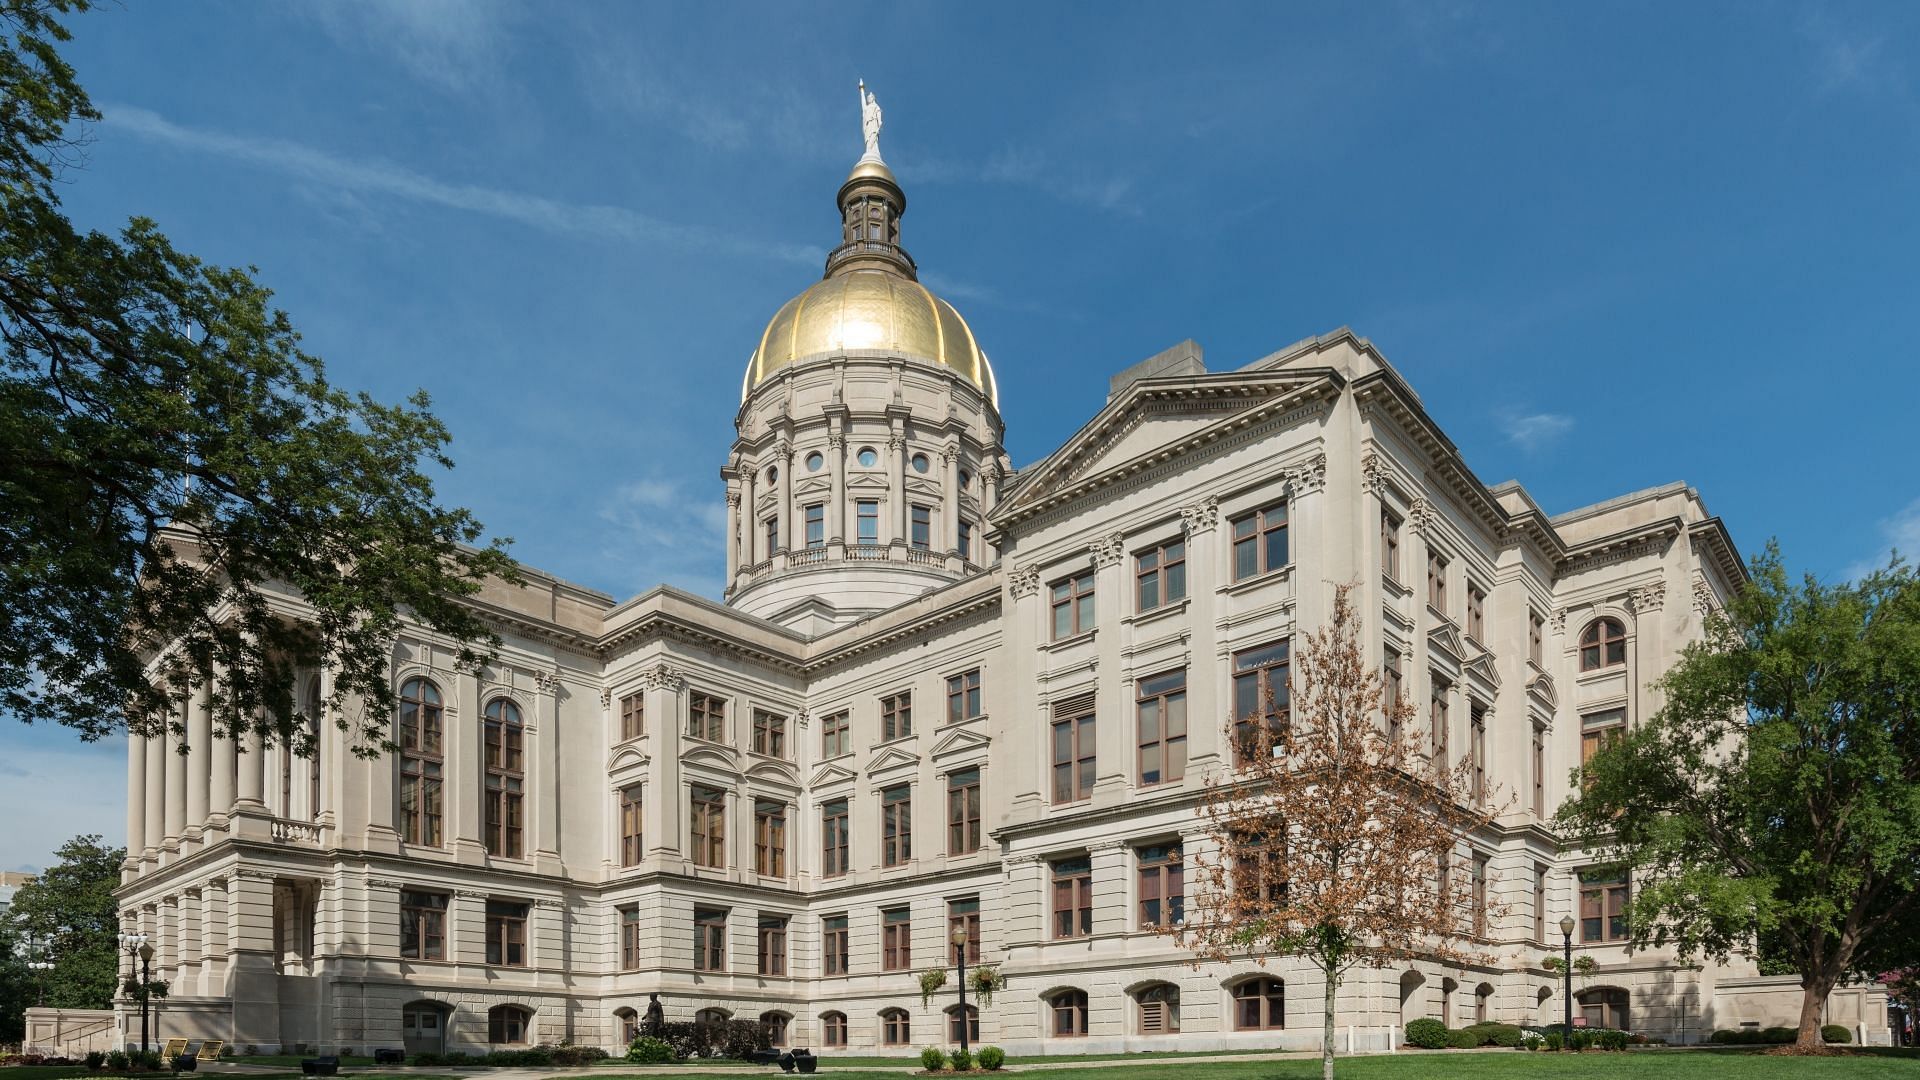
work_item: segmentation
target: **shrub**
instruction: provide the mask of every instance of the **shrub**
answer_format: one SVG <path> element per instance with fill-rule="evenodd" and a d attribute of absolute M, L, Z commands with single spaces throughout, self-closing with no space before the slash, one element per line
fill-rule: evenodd
<path fill-rule="evenodd" d="M 130 1056 L 125 1050 L 112 1050 L 106 1056 L 106 1065 L 108 1069 L 118 1072 L 126 1071 L 130 1066 Z"/>
<path fill-rule="evenodd" d="M 1419 1018 L 1408 1023 L 1405 1030 L 1405 1044 L 1427 1049 L 1440 1049 L 1448 1046 L 1450 1033 L 1447 1027 L 1439 1021 L 1431 1018 Z"/>
<path fill-rule="evenodd" d="M 1624 1051 L 1628 1044 L 1628 1034 L 1624 1031 L 1604 1029 L 1594 1032 L 1594 1042 L 1599 1049 L 1611 1051 Z"/>
<path fill-rule="evenodd" d="M 1838 1024 L 1827 1024 L 1820 1029 L 1823 1042 L 1834 1044 L 1845 1044 L 1851 1042 L 1851 1032 L 1846 1026 Z"/>
<path fill-rule="evenodd" d="M 1542 1036 L 1535 1034 L 1529 1034 L 1523 1038 L 1521 1045 L 1525 1050 L 1532 1051 L 1537 1051 L 1541 1049 L 1545 1041 Z"/>
<path fill-rule="evenodd" d="M 606 1051 L 596 1046 L 582 1046 L 564 1042 L 560 1044 L 540 1047 L 549 1052 L 552 1064 L 558 1066 L 576 1066 L 589 1065 L 609 1057 Z"/>
<path fill-rule="evenodd" d="M 105 1052 L 96 1050 L 88 1052 L 85 1057 L 85 1066 L 90 1071 L 99 1071 L 105 1064 L 107 1057 Z"/>
<path fill-rule="evenodd" d="M 443 1056 L 435 1052 L 424 1052 L 410 1055 L 410 1064 L 422 1066 L 440 1066 L 443 1061 Z"/>
<path fill-rule="evenodd" d="M 972 1054 L 967 1049 L 955 1049 L 950 1056 L 951 1068 L 957 1072 L 971 1071 L 973 1064 Z"/>
<path fill-rule="evenodd" d="M 1771 1044 L 1784 1044 L 1793 1042 L 1797 1037 L 1797 1030 L 1789 1027 L 1768 1027 L 1761 1030 L 1760 1035 L 1760 1042 Z"/>
<path fill-rule="evenodd" d="M 1592 1029 L 1576 1029 L 1568 1035 L 1567 1045 L 1570 1050 L 1577 1052 L 1588 1050 L 1594 1046 L 1594 1033 Z"/>
<path fill-rule="evenodd" d="M 937 1047 L 927 1047 L 920 1052 L 920 1059 L 923 1067 L 926 1071 L 935 1072 L 945 1069 L 947 1064 L 946 1054 Z"/>
<path fill-rule="evenodd" d="M 1473 1024 L 1464 1030 L 1472 1032 L 1480 1039 L 1477 1045 L 1490 1045 L 1510 1048 L 1519 1046 L 1523 1034 L 1521 1029 L 1515 1025 L 1496 1022 L 1486 1022 Z"/>
<path fill-rule="evenodd" d="M 1481 1037 L 1478 1033 L 1464 1029 L 1448 1031 L 1448 1046 L 1457 1049 L 1471 1049 L 1482 1045 Z"/>
<path fill-rule="evenodd" d="M 1564 1042 L 1562 1034 L 1556 1030 L 1548 1033 L 1544 1036 L 1544 1046 L 1547 1051 L 1558 1052 L 1563 1048 Z"/>
<path fill-rule="evenodd" d="M 997 1071 L 1001 1069 L 1005 1061 L 1006 1055 L 1002 1049 L 992 1046 L 988 1046 L 981 1049 L 978 1053 L 978 1063 L 980 1067 L 990 1071 Z"/>
<path fill-rule="evenodd" d="M 638 1064 L 662 1064 L 670 1062 L 675 1058 L 673 1048 L 664 1040 L 648 1036 L 642 1036 L 634 1041 L 627 1052 L 626 1061 Z"/>

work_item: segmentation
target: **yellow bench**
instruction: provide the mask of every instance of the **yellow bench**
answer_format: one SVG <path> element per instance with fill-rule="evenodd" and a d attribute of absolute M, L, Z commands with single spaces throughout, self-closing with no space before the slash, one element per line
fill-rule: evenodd
<path fill-rule="evenodd" d="M 217 1060 L 224 1049 L 225 1045 L 223 1040 L 205 1040 L 201 1045 L 197 1056 L 199 1061 L 204 1062 Z"/>

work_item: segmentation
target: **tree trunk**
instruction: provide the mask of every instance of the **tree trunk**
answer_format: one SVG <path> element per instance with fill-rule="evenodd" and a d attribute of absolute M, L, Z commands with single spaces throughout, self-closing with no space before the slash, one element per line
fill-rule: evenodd
<path fill-rule="evenodd" d="M 1803 977 L 1803 996 L 1795 1044 L 1797 1048 L 1812 1049 L 1822 1047 L 1821 1025 L 1822 1011 L 1829 995 L 1837 980 L 1824 975 Z"/>
<path fill-rule="evenodd" d="M 1334 1072 L 1335 1006 L 1337 983 L 1337 971 L 1333 966 L 1328 965 L 1323 968 L 1325 979 L 1323 1029 L 1322 1080 L 1333 1080 Z"/>

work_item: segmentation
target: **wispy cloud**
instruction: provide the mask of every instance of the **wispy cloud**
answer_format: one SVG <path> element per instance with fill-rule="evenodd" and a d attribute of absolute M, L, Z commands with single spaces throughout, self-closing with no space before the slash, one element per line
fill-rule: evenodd
<path fill-rule="evenodd" d="M 517 10 L 506 5 L 460 0 L 331 0 L 326 4 L 305 5 L 293 9 L 316 22 L 329 36 L 344 45 L 384 55 L 424 82 L 452 92 L 469 92 L 498 82 Z"/>
<path fill-rule="evenodd" d="M 600 555 L 608 565 L 623 568 L 611 575 L 632 577 L 629 588 L 636 591 L 663 582 L 717 599 L 724 588 L 724 550 L 727 513 L 724 503 L 690 495 L 679 480 L 654 476 L 623 485 L 608 493 L 599 507 L 599 517 L 613 528 L 612 538 Z"/>
<path fill-rule="evenodd" d="M 1894 89 L 1902 82 L 1898 68 L 1886 53 L 1884 35 L 1839 25 L 1826 12 L 1818 12 L 1802 20 L 1797 30 L 1809 46 L 1806 53 L 1817 96 L 1824 96 L 1848 89 Z"/>
<path fill-rule="evenodd" d="M 1145 215 L 1136 198 L 1136 185 L 1132 176 L 1116 172 L 1090 171 L 1083 167 L 1061 165 L 1047 154 L 1027 147 L 1002 147 L 980 162 L 939 159 L 906 159 L 894 168 L 903 181 L 933 183 L 981 183 L 1013 186 L 1047 193 L 1064 201 L 1123 216 L 1137 218 Z"/>
<path fill-rule="evenodd" d="M 1845 579 L 1856 580 L 1876 570 L 1885 568 L 1892 554 L 1897 552 L 1910 563 L 1920 556 L 1920 499 L 1917 499 L 1878 523 L 1881 545 L 1875 553 L 1848 566 L 1844 572 Z"/>
<path fill-rule="evenodd" d="M 1536 452 L 1549 446 L 1571 431 L 1575 422 L 1573 418 L 1564 414 L 1552 413 L 1535 413 L 1525 414 L 1515 411 L 1507 415 L 1503 422 L 1504 432 L 1508 440 L 1528 452 Z"/>
<path fill-rule="evenodd" d="M 342 157 L 290 140 L 229 134 L 177 124 L 152 111 L 133 106 L 111 105 L 102 108 L 106 127 L 184 149 L 219 156 L 278 172 L 309 188 L 328 188 L 361 195 L 379 195 L 502 219 L 555 234 L 614 238 L 760 258 L 815 267 L 824 259 L 825 250 L 815 246 L 758 241 L 698 226 L 666 221 L 626 207 L 565 202 L 541 196 L 477 185 L 447 182 L 388 162 Z"/>

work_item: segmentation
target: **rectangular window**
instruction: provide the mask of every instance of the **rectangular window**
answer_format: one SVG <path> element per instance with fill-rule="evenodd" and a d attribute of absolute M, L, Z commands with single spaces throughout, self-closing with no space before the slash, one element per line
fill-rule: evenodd
<path fill-rule="evenodd" d="M 1472 864 L 1472 902 L 1473 934 L 1477 937 L 1486 938 L 1488 930 L 1488 894 L 1490 871 L 1490 857 L 1482 852 L 1474 852 Z"/>
<path fill-rule="evenodd" d="M 401 760 L 401 784 L 400 797 L 401 839 L 410 844 L 437 847 L 442 843 L 443 807 L 442 781 L 444 764 L 435 757 L 403 753 Z"/>
<path fill-rule="evenodd" d="M 762 710 L 754 710 L 751 752 L 769 757 L 782 758 L 786 757 L 786 742 L 787 720 L 785 715 Z"/>
<path fill-rule="evenodd" d="M 803 513 L 806 547 L 811 548 L 819 548 L 825 545 L 824 504 L 811 504 L 804 507 Z"/>
<path fill-rule="evenodd" d="M 621 952 L 621 970 L 626 971 L 640 970 L 641 965 L 641 951 L 642 931 L 638 906 L 619 908 Z"/>
<path fill-rule="evenodd" d="M 727 909 L 698 908 L 694 909 L 694 966 L 697 971 L 721 972 L 726 970 L 726 933 Z"/>
<path fill-rule="evenodd" d="M 777 517 L 770 517 L 765 520 L 764 525 L 766 552 L 769 557 L 780 549 L 780 539 L 779 522 Z"/>
<path fill-rule="evenodd" d="M 526 966 L 526 936 L 528 904 L 490 900 L 486 904 L 486 963 L 497 966 Z"/>
<path fill-rule="evenodd" d="M 1138 784 L 1145 786 L 1183 779 L 1186 760 L 1186 674 L 1185 669 L 1140 681 L 1137 685 L 1136 707 L 1138 731 Z"/>
<path fill-rule="evenodd" d="M 975 563 L 973 548 L 973 523 L 964 518 L 958 520 L 956 550 L 963 560 L 969 563 Z"/>
<path fill-rule="evenodd" d="M 911 966 L 911 913 L 908 907 L 882 910 L 882 926 L 883 970 L 891 971 L 908 970 Z"/>
<path fill-rule="evenodd" d="M 823 918 L 824 973 L 829 976 L 845 975 L 849 973 L 849 917 L 843 914 Z"/>
<path fill-rule="evenodd" d="M 1469 582 L 1467 586 L 1467 611 L 1466 636 L 1477 642 L 1485 642 L 1485 594 L 1477 584 Z"/>
<path fill-rule="evenodd" d="M 1186 580 L 1184 540 L 1176 539 L 1135 555 L 1137 611 L 1144 612 L 1184 599 L 1186 595 Z"/>
<path fill-rule="evenodd" d="M 760 975 L 781 976 L 787 974 L 787 936 L 788 918 L 782 915 L 763 913 L 758 917 L 757 948 L 757 970 Z"/>
<path fill-rule="evenodd" d="M 882 866 L 889 867 L 903 865 L 911 859 L 911 787 L 905 783 L 882 790 Z"/>
<path fill-rule="evenodd" d="M 622 741 L 638 738 L 644 733 L 644 694 L 636 693 L 624 696 L 620 700 L 620 736 Z"/>
<path fill-rule="evenodd" d="M 910 544 L 912 548 L 924 551 L 931 549 L 931 507 L 916 504 L 910 507 Z"/>
<path fill-rule="evenodd" d="M 1052 864 L 1052 891 L 1053 937 L 1059 940 L 1091 936 L 1093 912 L 1091 862 L 1089 856 L 1057 861 Z"/>
<path fill-rule="evenodd" d="M 908 737 L 912 732 L 911 693 L 905 691 L 881 698 L 882 714 L 882 742 Z"/>
<path fill-rule="evenodd" d="M 695 784 L 690 791 L 692 854 L 695 865 L 714 868 L 723 868 L 727 865 L 725 827 L 726 792 L 722 789 Z"/>
<path fill-rule="evenodd" d="M 1427 575 L 1429 605 L 1443 616 L 1447 614 L 1447 589 L 1446 584 L 1448 561 L 1436 548 L 1429 548 Z"/>
<path fill-rule="evenodd" d="M 1436 758 L 1444 760 L 1449 750 L 1450 721 L 1448 699 L 1451 688 L 1449 682 L 1437 675 L 1430 675 L 1431 690 L 1430 703 L 1430 735 L 1432 751 Z"/>
<path fill-rule="evenodd" d="M 1396 745 L 1400 736 L 1401 719 L 1398 708 L 1404 697 L 1404 659 L 1400 652 L 1392 648 L 1387 648 L 1384 653 L 1383 672 L 1388 724 L 1388 742 Z"/>
<path fill-rule="evenodd" d="M 1486 705 L 1474 699 L 1470 704 L 1470 755 L 1472 767 L 1471 784 L 1471 796 L 1475 806 L 1484 806 L 1487 798 L 1487 752 L 1486 729 Z"/>
<path fill-rule="evenodd" d="M 1584 769 L 1587 762 L 1602 749 L 1622 739 L 1625 734 L 1625 709 L 1611 709 L 1582 716 L 1581 763 Z"/>
<path fill-rule="evenodd" d="M 637 786 L 622 789 L 619 794 L 619 813 L 621 836 L 620 866 L 631 867 L 639 865 L 643 857 L 643 835 L 642 790 Z"/>
<path fill-rule="evenodd" d="M 1233 519 L 1231 523 L 1232 531 L 1233 580 L 1238 581 L 1283 568 L 1289 561 L 1288 522 L 1288 506 L 1282 502 Z"/>
<path fill-rule="evenodd" d="M 849 753 L 851 749 L 849 713 L 844 711 L 822 718 L 822 758 L 832 758 Z"/>
<path fill-rule="evenodd" d="M 858 500 L 856 504 L 856 538 L 858 543 L 864 545 L 878 545 L 879 517 L 879 503 L 874 500 Z"/>
<path fill-rule="evenodd" d="M 1537 611 L 1529 610 L 1529 659 L 1537 667 L 1543 667 L 1544 641 L 1544 621 Z"/>
<path fill-rule="evenodd" d="M 948 774 L 948 801 L 948 854 L 957 856 L 978 851 L 982 845 L 981 808 L 981 770 L 976 767 Z"/>
<path fill-rule="evenodd" d="M 1579 873 L 1580 895 L 1581 941 L 1589 943 L 1627 941 L 1628 931 L 1626 915 L 1629 895 L 1629 883 L 1623 871 L 1584 870 Z"/>
<path fill-rule="evenodd" d="M 1390 511 L 1383 508 L 1380 521 L 1381 572 L 1386 579 L 1398 583 L 1401 579 L 1401 548 L 1402 520 Z"/>
<path fill-rule="evenodd" d="M 1534 867 L 1533 883 L 1534 935 L 1535 942 L 1544 945 L 1547 941 L 1547 885 L 1548 867 L 1544 864 L 1536 863 Z"/>
<path fill-rule="evenodd" d="M 755 864 L 758 875 L 779 878 L 786 878 L 787 844 L 787 806 L 779 801 L 760 799 L 755 802 Z"/>
<path fill-rule="evenodd" d="M 689 708 L 688 735 L 716 743 L 726 741 L 726 698 L 698 691 L 689 692 Z"/>
<path fill-rule="evenodd" d="M 1071 715 L 1064 715 L 1058 708 L 1051 726 L 1051 748 L 1053 779 L 1053 802 L 1057 804 L 1074 802 L 1090 797 L 1095 780 L 1095 718 L 1090 694 L 1084 705 L 1073 703 L 1079 707 L 1063 710 Z"/>
<path fill-rule="evenodd" d="M 822 875 L 829 878 L 843 875 L 847 872 L 849 863 L 849 801 L 842 798 L 830 801 L 822 805 Z"/>
<path fill-rule="evenodd" d="M 1287 863 L 1287 829 L 1283 822 L 1279 827 L 1264 832 L 1238 832 L 1233 841 L 1238 845 L 1233 864 L 1233 886 L 1236 891 L 1248 894 L 1255 900 L 1271 909 L 1283 907 L 1288 900 L 1289 874 Z"/>
<path fill-rule="evenodd" d="M 981 672 L 976 668 L 948 678 L 947 683 L 947 723 L 975 719 L 982 715 Z"/>
<path fill-rule="evenodd" d="M 404 891 L 401 894 L 401 938 L 400 955 L 404 958 L 422 960 L 445 960 L 445 928 L 449 897 L 444 894 Z"/>
<path fill-rule="evenodd" d="M 1139 922 L 1140 927 L 1161 927 L 1179 925 L 1184 919 L 1184 888 L 1180 846 L 1176 843 L 1143 847 L 1137 851 Z"/>
<path fill-rule="evenodd" d="M 1094 574 L 1090 571 L 1054 583 L 1051 587 L 1052 636 L 1055 641 L 1093 630 L 1095 615 Z"/>
<path fill-rule="evenodd" d="M 1546 747 L 1545 730 L 1537 723 L 1532 730 L 1531 763 L 1532 797 L 1533 813 L 1536 818 L 1544 818 L 1546 803 Z"/>
<path fill-rule="evenodd" d="M 967 932 L 966 961 L 970 964 L 978 964 L 981 954 L 980 913 L 980 901 L 977 896 L 968 898 L 952 900 L 948 902 L 948 941 L 952 942 L 954 931 L 963 929 Z"/>
<path fill-rule="evenodd" d="M 1285 730 L 1290 704 L 1289 677 L 1290 643 L 1281 642 L 1271 645 L 1234 654 L 1233 678 L 1235 745 L 1236 758 L 1245 762 L 1258 746 L 1257 725 L 1264 726 L 1269 738 L 1278 740 Z"/>
<path fill-rule="evenodd" d="M 500 698 L 487 707 L 482 731 L 484 747 L 483 816 L 485 845 L 489 854 L 518 859 L 524 852 L 524 731 L 517 708 L 510 702 Z"/>

